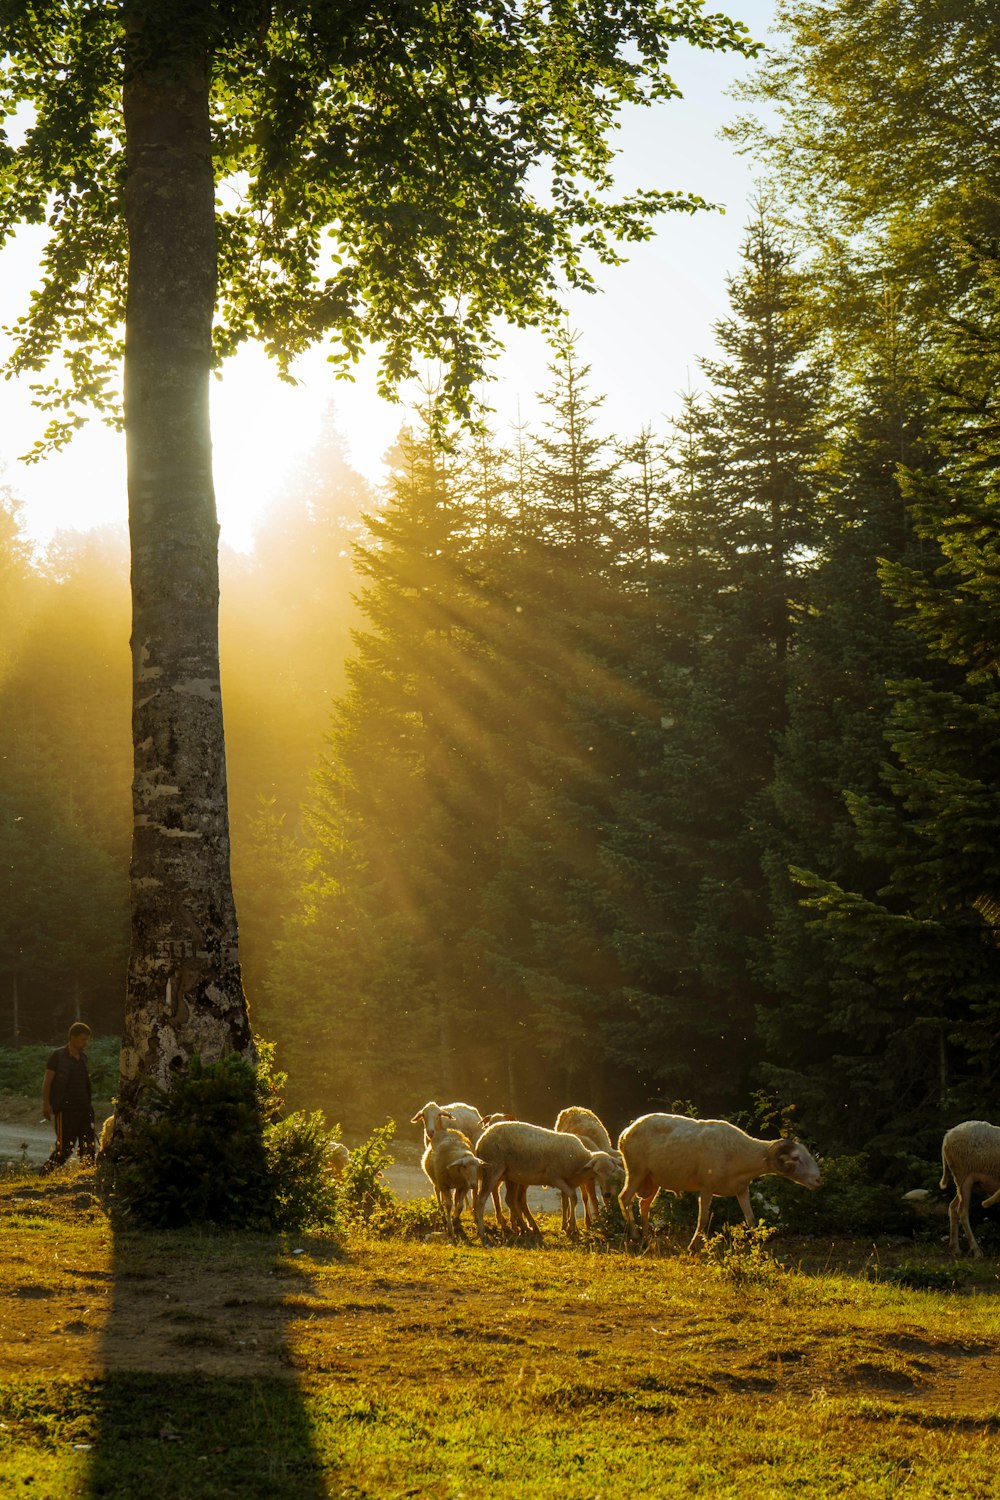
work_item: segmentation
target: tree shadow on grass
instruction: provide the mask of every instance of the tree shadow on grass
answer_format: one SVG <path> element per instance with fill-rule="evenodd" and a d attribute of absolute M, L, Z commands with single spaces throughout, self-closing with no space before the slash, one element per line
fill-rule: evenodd
<path fill-rule="evenodd" d="M 319 1500 L 328 1493 L 305 1398 L 296 1381 L 289 1341 L 289 1324 L 315 1296 L 309 1266 L 331 1251 L 329 1244 L 314 1238 L 300 1257 L 292 1253 L 304 1241 L 237 1233 L 213 1235 L 174 1231 L 115 1235 L 111 1301 L 101 1349 L 104 1373 L 89 1385 L 91 1443 L 84 1496 L 129 1499 L 210 1500 L 227 1495 L 265 1500 Z"/>

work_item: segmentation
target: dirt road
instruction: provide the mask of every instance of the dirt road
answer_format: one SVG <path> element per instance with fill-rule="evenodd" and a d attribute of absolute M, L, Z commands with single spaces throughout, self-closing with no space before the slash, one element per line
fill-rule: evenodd
<path fill-rule="evenodd" d="M 53 1149 L 54 1141 L 54 1131 L 51 1123 L 43 1121 L 39 1118 L 39 1123 L 0 1123 L 0 1164 L 10 1161 L 19 1161 L 24 1154 L 31 1165 L 38 1165 L 44 1161 Z"/>

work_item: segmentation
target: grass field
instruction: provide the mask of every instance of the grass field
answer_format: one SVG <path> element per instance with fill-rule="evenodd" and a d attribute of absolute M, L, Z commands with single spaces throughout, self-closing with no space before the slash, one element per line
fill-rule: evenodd
<path fill-rule="evenodd" d="M 713 1253 L 691 1258 L 671 1243 L 638 1258 L 596 1242 L 568 1248 L 550 1219 L 543 1246 L 491 1248 L 357 1237 L 346 1239 L 112 1233 L 85 1172 L 54 1179 L 20 1176 L 0 1181 L 0 1494 L 44 1500 L 251 1497 L 267 1500 L 386 1497 L 594 1500 L 606 1496 L 992 1496 L 997 1490 L 995 1447 L 1000 1427 L 1000 1283 L 993 1263 L 953 1270 L 940 1249 L 825 1242 L 715 1243 Z"/>

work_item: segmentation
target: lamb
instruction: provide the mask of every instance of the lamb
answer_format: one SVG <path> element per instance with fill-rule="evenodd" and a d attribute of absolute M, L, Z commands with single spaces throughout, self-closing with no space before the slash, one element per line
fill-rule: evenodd
<path fill-rule="evenodd" d="M 462 1232 L 460 1219 L 467 1195 L 475 1193 L 482 1163 L 475 1154 L 468 1138 L 461 1132 L 451 1128 L 442 1120 L 434 1128 L 421 1162 L 422 1169 L 433 1187 L 444 1218 L 446 1231 L 450 1239 Z"/>
<path fill-rule="evenodd" d="M 577 1234 L 575 1215 L 576 1189 L 582 1182 L 597 1180 L 605 1190 L 619 1168 L 609 1153 L 592 1151 L 575 1135 L 521 1122 L 502 1121 L 489 1126 L 478 1142 L 476 1151 L 483 1163 L 475 1200 L 476 1225 L 481 1239 L 484 1233 L 483 1217 L 486 1197 L 496 1193 L 502 1180 L 508 1184 L 512 1224 L 526 1221 L 537 1234 L 538 1226 L 528 1210 L 524 1189 L 531 1185 L 550 1186 L 560 1190 L 563 1202 L 563 1229 L 572 1238 Z"/>
<path fill-rule="evenodd" d="M 949 1252 L 954 1255 L 959 1253 L 959 1224 L 963 1228 L 974 1258 L 982 1258 L 983 1253 L 971 1229 L 969 1214 L 973 1188 L 978 1187 L 988 1194 L 983 1204 L 984 1209 L 990 1207 L 1000 1198 L 1000 1128 L 984 1121 L 970 1119 L 946 1131 L 942 1143 L 942 1190 L 948 1186 L 949 1171 L 955 1183 L 956 1194 L 949 1206 Z"/>
<path fill-rule="evenodd" d="M 604 1152 L 616 1159 L 619 1169 L 617 1177 L 610 1185 L 609 1193 L 603 1193 L 606 1202 L 610 1195 L 617 1195 L 624 1183 L 624 1163 L 620 1154 L 614 1149 L 609 1134 L 599 1117 L 586 1107 L 574 1106 L 562 1110 L 559 1114 L 554 1127 L 556 1131 L 574 1134 L 584 1142 L 591 1150 Z M 600 1211 L 596 1188 L 592 1180 L 582 1184 L 581 1190 L 588 1226 Z"/>
<path fill-rule="evenodd" d="M 619 1199 L 630 1238 L 636 1235 L 629 1209 L 632 1199 L 638 1194 L 643 1240 L 649 1239 L 649 1212 L 652 1199 L 660 1188 L 676 1193 L 691 1191 L 699 1194 L 699 1215 L 695 1232 L 687 1248 L 692 1251 L 704 1238 L 713 1196 L 735 1196 L 749 1228 L 755 1223 L 749 1195 L 749 1182 L 764 1174 L 782 1175 L 812 1190 L 820 1186 L 820 1168 L 808 1150 L 795 1139 L 757 1140 L 726 1120 L 699 1120 L 677 1115 L 654 1113 L 638 1118 L 623 1131 L 617 1143 L 625 1161 L 627 1177 Z"/>

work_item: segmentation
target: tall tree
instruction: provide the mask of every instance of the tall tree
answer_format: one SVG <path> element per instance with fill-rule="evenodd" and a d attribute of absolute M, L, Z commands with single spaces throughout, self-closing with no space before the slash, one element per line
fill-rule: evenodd
<path fill-rule="evenodd" d="M 273 972 L 267 1004 L 276 1036 L 315 1086 L 332 1088 L 338 1111 L 371 1111 L 380 1089 L 387 1108 L 404 1108 L 430 1070 L 444 1091 L 458 1090 L 472 1055 L 485 1050 L 488 1021 L 467 968 L 464 935 L 473 923 L 495 848 L 497 797 L 484 749 L 488 728 L 482 681 L 489 606 L 473 557 L 481 541 L 477 512 L 450 479 L 454 464 L 438 448 L 431 421 L 420 434 L 406 434 L 398 450 L 390 501 L 371 521 L 372 539 L 359 551 L 364 629 L 356 632 L 357 652 L 348 665 L 349 690 L 340 700 L 307 820 L 311 848 L 296 913 L 288 925 Z M 319 1035 L 326 1039 L 322 1078 L 315 1078 L 310 1058 Z M 302 991 L 312 998 L 305 1009 L 291 998 Z"/>
<path fill-rule="evenodd" d="M 766 991 L 759 965 L 768 935 L 769 913 L 761 862 L 762 796 L 769 783 L 784 722 L 790 646 L 819 537 L 817 475 L 825 381 L 807 311 L 805 282 L 786 237 L 763 210 L 748 225 L 742 266 L 730 280 L 731 314 L 716 326 L 720 357 L 702 362 L 713 383 L 704 397 L 686 399 L 671 449 L 671 501 L 659 535 L 665 562 L 655 571 L 652 597 L 656 610 L 646 655 L 659 648 L 659 668 L 649 682 L 662 707 L 641 729 L 649 758 L 643 781 L 630 788 L 617 821 L 619 862 L 645 842 L 653 857 L 649 867 L 634 866 L 643 895 L 624 906 L 619 926 L 639 961 L 633 984 L 641 1016 L 662 1015 L 664 1037 L 677 1037 L 689 1058 L 688 1077 L 702 1099 L 711 1090 L 712 1108 L 731 1107 L 753 1080 L 757 1042 L 755 1004 Z M 668 1042 L 651 1069 L 666 1087 L 678 1090 L 683 1079 Z M 665 831 L 653 851 L 648 830 L 657 824 Z M 649 891 L 658 916 L 647 916 Z"/>
<path fill-rule="evenodd" d="M 9 368 L 40 369 L 58 347 L 65 347 L 70 399 L 115 407 L 112 373 L 124 349 L 133 595 L 134 746 L 133 937 L 119 1099 L 123 1120 L 136 1104 L 143 1077 L 163 1079 L 195 1053 L 254 1052 L 241 981 L 232 893 L 217 632 L 218 563 L 207 396 L 213 359 L 255 336 L 285 364 L 308 343 L 329 333 L 341 363 L 351 363 L 365 340 L 382 340 L 384 387 L 410 373 L 417 352 L 446 360 L 446 397 L 463 409 L 500 313 L 522 324 L 555 320 L 558 284 L 590 285 L 586 254 L 613 263 L 616 239 L 643 238 L 660 208 L 694 206 L 694 199 L 653 191 L 610 202 L 612 151 L 607 141 L 619 107 L 672 95 L 666 64 L 670 42 L 750 49 L 744 28 L 690 5 L 634 0 L 607 15 L 578 0 L 556 12 L 517 0 L 356 10 L 331 0 L 265 5 L 255 0 L 129 0 L 120 8 L 4 0 L 0 114 L 29 103 L 35 112 L 23 143 L 2 142 L 0 243 L 23 221 L 50 224 L 41 290 L 32 302 Z M 240 185 L 217 209 L 215 170 Z M 52 442 L 71 431 L 73 415 L 56 420 Z"/>
<path fill-rule="evenodd" d="M 997 1045 L 1000 905 L 1000 831 L 998 733 L 1000 724 L 998 546 L 1000 447 L 997 335 L 1000 324 L 996 250 L 986 246 L 950 336 L 951 364 L 946 388 L 938 393 L 932 413 L 938 464 L 928 473 L 912 468 L 902 476 L 923 555 L 886 559 L 882 571 L 885 588 L 906 627 L 924 644 L 934 668 L 890 682 L 891 708 L 885 735 L 890 749 L 881 784 L 849 799 L 861 853 L 883 872 L 877 889 L 805 876 L 814 893 L 809 903 L 843 955 L 875 976 L 885 1000 L 895 1000 L 919 1046 L 915 1103 L 936 1127 L 970 1111 L 989 1112 L 1000 1106 L 1000 1049 Z"/>
<path fill-rule="evenodd" d="M 781 738 L 766 802 L 765 859 L 773 927 L 765 958 L 770 991 L 759 1011 L 765 1084 L 784 1102 L 796 1102 L 830 1150 L 875 1150 L 885 1159 L 918 1125 L 928 1103 L 928 1033 L 897 989 L 883 984 L 831 930 L 820 931 L 788 869 L 810 869 L 853 890 L 876 891 L 888 877 L 885 864 L 860 845 L 846 799 L 876 795 L 883 785 L 891 679 L 913 678 L 926 669 L 925 655 L 880 587 L 879 564 L 886 559 L 917 561 L 925 544 L 915 537 L 900 484 L 900 463 L 916 469 L 934 462 L 924 440 L 926 404 L 916 350 L 901 351 L 898 330 L 887 325 L 880 353 L 858 385 L 833 434 L 824 477 L 825 536 L 789 668 L 788 726 Z M 930 1077 L 938 1071 L 931 1046 Z M 883 1088 L 889 1071 L 895 1087 Z"/>

